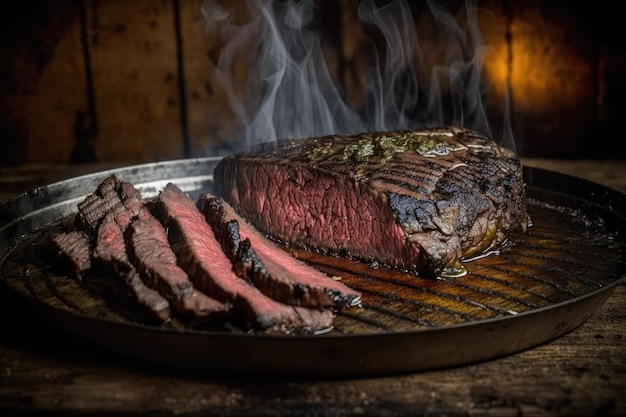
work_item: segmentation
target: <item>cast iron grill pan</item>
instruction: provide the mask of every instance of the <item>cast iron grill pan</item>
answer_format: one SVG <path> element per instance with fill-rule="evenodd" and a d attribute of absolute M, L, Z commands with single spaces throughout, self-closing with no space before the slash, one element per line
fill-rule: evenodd
<path fill-rule="evenodd" d="M 532 226 L 527 233 L 515 232 L 499 253 L 466 263 L 470 275 L 460 278 L 425 279 L 403 271 L 292 249 L 293 254 L 363 293 L 363 306 L 338 313 L 332 331 L 321 335 L 272 335 L 247 333 L 233 328 L 192 328 L 176 320 L 164 325 L 151 325 L 113 277 L 92 275 L 78 282 L 45 262 L 38 249 L 48 233 L 71 219 L 78 203 L 111 173 L 134 184 L 146 198 L 155 197 L 168 181 L 174 182 L 195 200 L 202 191 L 212 191 L 212 171 L 220 158 L 201 158 L 135 166 L 70 179 L 19 195 L 0 206 L 1 291 L 41 310 L 42 318 L 65 330 L 141 364 L 186 371 L 255 375 L 346 376 L 383 375 L 462 365 L 515 353 L 554 339 L 584 323 L 609 296 L 626 269 L 624 253 L 626 195 L 583 179 L 536 168 L 524 167 Z"/>

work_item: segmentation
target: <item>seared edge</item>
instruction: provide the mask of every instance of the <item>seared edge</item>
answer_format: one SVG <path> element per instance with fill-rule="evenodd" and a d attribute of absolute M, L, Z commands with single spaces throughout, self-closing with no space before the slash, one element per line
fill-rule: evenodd
<path fill-rule="evenodd" d="M 224 251 L 233 263 L 235 272 L 241 277 L 249 280 L 265 294 L 275 299 L 288 304 L 324 308 L 332 307 L 338 309 L 359 304 L 361 294 L 327 275 L 292 256 L 264 236 L 237 214 L 231 206 L 221 198 L 205 193 L 200 196 L 197 202 L 198 207 L 214 230 Z"/>

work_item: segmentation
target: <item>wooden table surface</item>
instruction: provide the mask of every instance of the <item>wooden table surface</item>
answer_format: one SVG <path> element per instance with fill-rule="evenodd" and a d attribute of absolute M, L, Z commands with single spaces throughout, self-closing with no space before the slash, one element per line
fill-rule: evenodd
<path fill-rule="evenodd" d="M 456 368 L 377 378 L 318 380 L 266 380 L 220 379 L 210 375 L 192 376 L 138 368 L 106 354 L 79 340 L 60 334 L 24 309 L 20 302 L 0 294 L 0 312 L 3 317 L 0 334 L 0 416 L 24 415 L 69 416 L 139 415 L 160 416 L 250 416 L 263 415 L 332 416 L 357 416 L 434 415 L 463 416 L 626 416 L 626 287 L 623 277 L 610 298 L 586 323 L 558 339 L 524 352 L 480 363 Z M 78 175 L 115 167 L 115 165 L 84 165 L 78 166 L 28 166 L 0 168 L 0 201 L 35 187 Z M 626 161 L 576 161 L 525 159 L 523 163 L 583 177 L 626 193 Z"/>

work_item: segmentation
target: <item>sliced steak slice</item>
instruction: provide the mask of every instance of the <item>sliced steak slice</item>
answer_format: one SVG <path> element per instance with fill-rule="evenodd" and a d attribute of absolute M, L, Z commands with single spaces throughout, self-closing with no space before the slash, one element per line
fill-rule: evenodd
<path fill-rule="evenodd" d="M 127 286 L 131 294 L 139 305 L 146 313 L 150 318 L 160 323 L 169 321 L 171 318 L 171 309 L 167 300 L 155 290 L 152 289 L 145 285 L 136 270 L 131 270 L 124 278 Z"/>
<path fill-rule="evenodd" d="M 173 183 L 168 183 L 157 199 L 158 216 L 163 224 L 168 228 L 168 238 L 181 266 L 189 275 L 198 289 L 219 300 L 232 302 L 236 312 L 240 313 L 246 325 L 255 330 L 291 332 L 298 331 L 313 332 L 329 328 L 334 317 L 332 311 L 289 306 L 268 297 L 233 272 L 233 265 L 223 251 L 213 231 L 190 197 Z"/>
<path fill-rule="evenodd" d="M 90 237 L 83 231 L 74 231 L 57 233 L 50 237 L 55 253 L 55 257 L 62 260 L 69 268 L 74 277 L 81 280 L 83 276 L 91 267 L 92 261 L 92 245 Z"/>
<path fill-rule="evenodd" d="M 109 268 L 124 280 L 124 282 L 131 293 L 137 301 L 151 317 L 160 321 L 165 321 L 171 318 L 171 311 L 169 302 L 157 291 L 147 286 L 142 280 L 138 272 L 132 264 L 127 254 L 124 233 L 116 221 L 112 212 L 104 216 L 104 218 L 99 224 L 96 241 L 96 246 L 93 253 L 94 259 Z"/>
<path fill-rule="evenodd" d="M 475 132 L 454 127 L 347 135 L 336 135 L 318 138 L 286 140 L 264 144 L 255 149 L 223 158 L 214 171 L 216 194 L 224 197 L 239 214 L 264 234 L 293 246 L 352 257 L 417 272 L 425 276 L 462 275 L 465 271 L 461 261 L 498 248 L 514 229 L 526 230 L 528 220 L 521 163 L 512 151 Z"/>
<path fill-rule="evenodd" d="M 116 175 L 112 174 L 101 182 L 93 193 L 87 196 L 78 206 L 78 211 L 75 222 L 78 229 L 86 232 L 93 236 L 97 233 L 98 225 L 107 214 L 113 213 L 115 221 L 119 224 L 122 230 L 124 231 L 133 218 L 139 215 L 145 207 L 144 201 L 139 190 L 138 190 L 130 183 L 124 181 L 120 181 Z"/>
<path fill-rule="evenodd" d="M 116 175 L 112 174 L 101 182 L 93 193 L 89 195 L 79 204 L 75 224 L 77 228 L 91 234 L 95 241 L 95 247 L 93 253 L 94 260 L 109 268 L 122 278 L 128 289 L 140 306 L 144 308 L 153 319 L 164 321 L 171 319 L 171 310 L 169 302 L 156 290 L 145 285 L 139 273 L 130 260 L 128 255 L 124 233 L 132 221 L 139 216 L 149 215 L 140 192 L 132 184 L 119 180 Z"/>
<path fill-rule="evenodd" d="M 134 218 L 140 216 L 145 211 L 146 207 L 145 201 L 139 190 L 132 184 L 126 181 L 118 181 L 116 189 L 121 202 L 125 209 L 116 215 L 116 220 L 124 230 Z"/>
<path fill-rule="evenodd" d="M 129 289 L 141 304 L 147 307 L 152 314 L 165 319 L 165 311 L 150 311 L 156 308 L 161 308 L 162 299 L 153 306 L 148 303 L 160 298 L 167 299 L 176 313 L 192 319 L 195 324 L 202 323 L 224 316 L 228 309 L 227 305 L 211 298 L 194 289 L 187 275 L 176 264 L 176 259 L 167 241 L 167 237 L 162 225 L 150 213 L 140 192 L 130 183 L 118 179 L 114 174 L 99 184 L 98 188 L 79 205 L 77 225 L 86 230 L 97 230 L 96 248 L 94 256 L 101 264 L 106 264 L 124 279 Z M 132 246 L 130 252 L 125 238 L 129 233 Z"/>
<path fill-rule="evenodd" d="M 98 186 L 95 191 L 86 197 L 83 201 L 78 204 L 78 212 L 75 220 L 77 229 L 84 231 L 92 236 L 97 235 L 98 227 L 103 218 L 116 207 L 120 207 L 121 201 L 117 192 L 116 188 L 119 183 L 119 181 L 115 175 L 111 175 L 103 180 Z"/>
<path fill-rule="evenodd" d="M 243 278 L 247 278 L 266 295 L 287 304 L 323 308 L 332 307 L 338 309 L 359 304 L 361 294 L 289 254 L 273 242 L 266 238 L 238 215 L 230 205 L 221 198 L 208 194 L 202 194 L 196 204 L 214 230 L 224 250 L 235 266 L 234 270 Z M 242 240 L 249 242 L 242 245 Z"/>
<path fill-rule="evenodd" d="M 145 283 L 167 298 L 175 312 L 185 317 L 191 317 L 197 323 L 224 318 L 229 310 L 229 305 L 212 298 L 195 289 L 187 274 L 177 264 L 177 259 L 169 244 L 165 229 L 159 221 L 151 215 L 144 215 L 131 223 L 128 228 L 127 237 L 127 244 L 131 260 L 140 273 Z"/>

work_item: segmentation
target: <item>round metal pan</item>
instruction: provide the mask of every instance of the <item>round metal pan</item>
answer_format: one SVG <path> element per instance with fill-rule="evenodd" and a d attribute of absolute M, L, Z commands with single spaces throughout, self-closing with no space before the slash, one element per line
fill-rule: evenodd
<path fill-rule="evenodd" d="M 0 291 L 33 309 L 61 331 L 67 331 L 113 353 L 115 357 L 158 369 L 233 375 L 328 377 L 376 376 L 456 366 L 493 359 L 531 348 L 565 334 L 585 322 L 608 297 L 625 271 L 626 195 L 584 179 L 526 166 L 524 172 L 533 226 L 525 233 L 515 233 L 498 254 L 467 262 L 468 276 L 454 279 L 424 279 L 407 273 L 296 250 L 292 253 L 331 275 L 340 275 L 345 283 L 363 292 L 363 307 L 338 313 L 331 332 L 320 335 L 268 335 L 145 323 L 139 315 L 111 306 L 103 295 L 67 276 L 55 274 L 37 257 L 36 245 L 51 227 L 76 212 L 77 204 L 112 173 L 136 186 L 146 198 L 154 196 L 172 181 L 193 198 L 212 189 L 212 172 L 220 158 L 200 158 L 140 165 L 78 177 L 45 186 L 17 196 L 0 205 Z"/>

